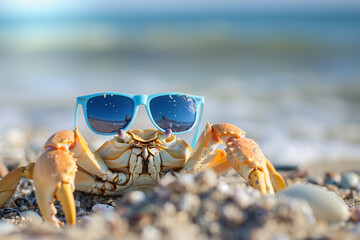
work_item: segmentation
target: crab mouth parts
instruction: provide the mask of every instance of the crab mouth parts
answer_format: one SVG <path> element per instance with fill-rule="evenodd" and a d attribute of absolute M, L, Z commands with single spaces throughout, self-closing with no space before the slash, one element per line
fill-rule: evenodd
<path fill-rule="evenodd" d="M 133 185 L 146 185 L 148 186 L 157 185 L 157 177 L 152 175 L 148 173 L 141 173 L 137 179 L 133 182 Z"/>

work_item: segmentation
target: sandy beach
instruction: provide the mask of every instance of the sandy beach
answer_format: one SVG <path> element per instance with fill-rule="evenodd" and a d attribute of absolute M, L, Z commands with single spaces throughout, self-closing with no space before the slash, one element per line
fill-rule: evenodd
<path fill-rule="evenodd" d="M 118 197 L 103 197 L 75 191 L 74 195 L 76 207 L 77 223 L 75 227 L 68 227 L 59 202 L 54 202 L 58 212 L 56 216 L 63 222 L 63 228 L 57 229 L 43 222 L 36 201 L 32 181 L 25 179 L 21 181 L 15 194 L 4 208 L 0 209 L 0 239 L 77 239 L 81 238 L 92 239 L 231 239 L 358 239 L 360 235 L 360 205 L 358 200 L 360 189 L 360 171 L 355 162 L 335 162 L 330 164 L 320 163 L 298 167 L 298 169 L 280 171 L 287 183 L 287 189 L 302 184 L 311 188 L 303 190 L 295 189 L 295 193 L 304 195 L 299 197 L 278 194 L 274 197 L 261 195 L 259 191 L 253 189 L 239 176 L 233 170 L 220 177 L 210 170 L 196 174 L 182 174 L 175 176 L 166 175 L 160 182 L 157 190 L 146 192 L 134 191 Z M 5 163 L 10 169 L 25 162 L 39 154 L 28 147 L 24 158 L 13 159 L 12 164 Z M 324 209 L 320 205 L 331 204 Z M 345 211 L 337 210 L 345 207 Z"/>
<path fill-rule="evenodd" d="M 190 175 L 165 176 L 154 191 L 147 192 L 132 191 L 122 196 L 105 197 L 74 191 L 77 220 L 75 228 L 68 226 L 59 202 L 55 202 L 57 217 L 63 223 L 61 230 L 44 223 L 36 201 L 33 181 L 22 179 L 15 193 L 0 211 L 0 240 L 61 239 L 197 239 L 258 239 L 263 240 L 314 239 L 360 239 L 360 94 L 360 5 L 355 1 L 291 1 L 277 0 L 261 4 L 254 1 L 196 2 L 194 8 L 190 8 L 190 1 L 160 1 L 149 8 L 145 0 L 123 2 L 117 1 L 40 1 L 0 1 L 0 177 L 12 170 L 37 160 L 47 139 L 58 130 L 74 130 L 74 111 L 77 97 L 94 93 L 117 92 L 137 95 L 175 92 L 204 96 L 205 102 L 200 127 L 204 129 L 208 121 L 212 124 L 226 122 L 237 126 L 258 143 L 267 158 L 277 167 L 287 183 L 287 187 L 273 197 L 261 195 L 233 171 L 217 177 L 212 170 Z M 110 138 L 90 131 L 79 107 L 77 127 L 92 146 L 96 149 Z M 144 106 L 140 106 L 130 130 L 154 128 Z M 191 145 L 194 131 L 179 136 Z"/>

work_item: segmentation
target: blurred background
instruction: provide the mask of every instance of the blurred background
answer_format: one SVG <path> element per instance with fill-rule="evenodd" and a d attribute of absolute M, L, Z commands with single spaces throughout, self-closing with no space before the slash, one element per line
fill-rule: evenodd
<path fill-rule="evenodd" d="M 239 1 L 232 0 L 218 1 L 200 0 L 195 3 L 189 0 L 175 1 L 156 0 L 116 1 L 9 0 L 0 2 L 0 158 L 4 161 L 34 157 L 46 140 L 53 132 L 64 129 L 73 129 L 75 102 L 77 96 L 106 91 L 124 92 L 135 94 L 149 94 L 169 91 L 182 92 L 205 96 L 206 101 L 201 128 L 207 123 L 228 122 L 236 125 L 247 132 L 247 136 L 257 141 L 271 161 L 278 165 L 295 165 L 320 161 L 360 160 L 360 1 L 309 0 Z M 97 148 L 105 139 L 88 131 L 80 114 L 80 130 Z M 138 116 L 132 128 L 153 128 L 144 110 Z M 184 139 L 191 141 L 191 134 Z"/>

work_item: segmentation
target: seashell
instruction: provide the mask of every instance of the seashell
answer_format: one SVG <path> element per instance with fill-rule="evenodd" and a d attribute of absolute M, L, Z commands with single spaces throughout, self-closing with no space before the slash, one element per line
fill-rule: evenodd
<path fill-rule="evenodd" d="M 312 209 L 316 217 L 320 219 L 326 220 L 327 222 L 334 223 L 345 221 L 349 218 L 349 210 L 347 206 L 343 200 L 337 195 L 335 193 L 317 185 L 305 184 L 297 184 L 284 189 L 276 194 L 277 197 L 281 197 L 298 198 L 306 200 Z"/>
<path fill-rule="evenodd" d="M 112 206 L 104 204 L 96 204 L 92 207 L 92 211 L 96 212 L 100 212 L 104 213 L 107 212 L 111 212 L 115 210 L 116 209 Z"/>

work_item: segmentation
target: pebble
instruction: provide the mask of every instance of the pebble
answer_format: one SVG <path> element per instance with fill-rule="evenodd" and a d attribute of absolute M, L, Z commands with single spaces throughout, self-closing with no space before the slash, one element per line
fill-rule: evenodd
<path fill-rule="evenodd" d="M 35 223 L 42 223 L 42 219 L 38 214 L 33 211 L 23 211 L 25 212 L 21 212 L 20 215 L 25 218 L 29 219 L 30 222 Z"/>
<path fill-rule="evenodd" d="M 76 200 L 75 201 L 75 205 L 76 207 L 80 207 L 81 203 L 80 201 Z"/>
<path fill-rule="evenodd" d="M 87 213 L 85 211 L 80 209 L 80 211 L 79 209 L 76 213 L 77 218 L 79 216 L 81 216 L 85 214 Z"/>
<path fill-rule="evenodd" d="M 334 171 L 330 171 L 326 173 L 325 178 L 325 184 L 332 184 L 337 185 L 339 184 L 341 180 L 341 176 L 337 173 Z"/>
<path fill-rule="evenodd" d="M 170 173 L 167 173 L 166 175 L 161 178 L 160 179 L 158 183 L 159 183 L 159 186 L 166 187 L 170 184 L 173 183 L 176 179 L 177 178 Z"/>
<path fill-rule="evenodd" d="M 21 207 L 20 205 L 20 211 L 23 212 L 28 210 L 28 207 L 26 205 L 22 205 Z"/>
<path fill-rule="evenodd" d="M 195 184 L 194 183 L 194 179 L 192 175 L 190 174 L 180 174 L 178 178 L 178 182 L 183 185 L 186 186 Z"/>
<path fill-rule="evenodd" d="M 252 204 L 256 199 L 252 198 L 246 190 L 241 188 L 237 188 L 233 197 L 235 201 L 240 206 L 243 208 L 246 208 Z"/>
<path fill-rule="evenodd" d="M 224 194 L 229 194 L 233 191 L 232 190 L 229 185 L 228 183 L 227 185 L 227 183 L 223 181 L 219 181 L 218 185 L 217 186 L 217 190 Z"/>
<path fill-rule="evenodd" d="M 351 211 L 350 215 L 350 219 L 354 222 L 360 222 L 360 208 L 356 207 L 355 209 L 354 207 Z"/>
<path fill-rule="evenodd" d="M 144 192 L 140 191 L 134 191 L 130 192 L 127 196 L 127 198 L 130 204 L 135 205 L 141 204 L 142 203 L 146 200 L 146 196 Z"/>
<path fill-rule="evenodd" d="M 196 213 L 198 208 L 199 208 L 201 202 L 198 196 L 193 194 L 187 193 L 183 195 L 179 202 L 179 208 L 181 211 L 185 211 L 189 212 Z"/>
<path fill-rule="evenodd" d="M 105 213 L 106 212 L 110 212 L 115 211 L 115 208 L 112 206 L 104 204 L 96 204 L 92 207 L 92 211 L 97 212 L 101 212 Z"/>
<path fill-rule="evenodd" d="M 142 239 L 153 240 L 161 239 L 162 237 L 161 232 L 157 229 L 154 227 L 150 225 L 149 225 L 145 227 L 144 228 L 142 231 Z"/>
<path fill-rule="evenodd" d="M 345 188 L 356 188 L 359 183 L 359 177 L 356 173 L 352 172 L 348 172 L 343 175 L 341 181 L 341 186 Z"/>
<path fill-rule="evenodd" d="M 278 192 L 276 196 L 279 198 L 284 196 L 294 198 L 298 198 L 306 200 L 312 209 L 314 214 L 317 218 L 325 220 L 331 223 L 335 223 L 345 221 L 349 218 L 349 211 L 347 206 L 343 200 L 337 195 L 333 192 L 326 189 L 326 188 L 315 185 L 307 184 L 297 184 L 292 186 L 291 186 L 280 192 Z"/>
<path fill-rule="evenodd" d="M 201 173 L 202 174 L 197 175 L 197 179 L 196 179 L 200 186 L 204 188 L 201 190 L 206 190 L 210 188 L 215 187 L 218 183 L 218 177 L 216 173 L 214 171 L 210 170 L 206 170 Z"/>
<path fill-rule="evenodd" d="M 241 210 L 233 204 L 227 204 L 223 207 L 222 212 L 223 214 L 226 219 L 233 224 L 242 224 L 246 219 L 246 218 Z"/>

